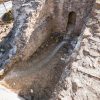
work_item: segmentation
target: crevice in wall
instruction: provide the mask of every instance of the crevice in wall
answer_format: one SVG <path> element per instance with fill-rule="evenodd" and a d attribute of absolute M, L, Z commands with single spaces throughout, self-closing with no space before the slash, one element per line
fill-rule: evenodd
<path fill-rule="evenodd" d="M 66 31 L 68 34 L 73 35 L 74 33 L 74 31 L 76 23 L 76 13 L 72 11 L 72 12 L 69 13 L 68 18 L 67 26 Z"/>

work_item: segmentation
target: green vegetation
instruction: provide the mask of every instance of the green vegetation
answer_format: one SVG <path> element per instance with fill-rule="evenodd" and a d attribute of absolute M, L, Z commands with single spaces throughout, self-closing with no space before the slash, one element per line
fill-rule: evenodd
<path fill-rule="evenodd" d="M 13 21 L 13 17 L 11 9 L 10 11 L 9 11 L 3 15 L 2 20 L 4 22 L 9 23 Z"/>

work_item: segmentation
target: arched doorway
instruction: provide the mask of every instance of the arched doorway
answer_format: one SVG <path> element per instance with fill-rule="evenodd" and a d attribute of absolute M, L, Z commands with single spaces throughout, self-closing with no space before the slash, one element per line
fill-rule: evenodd
<path fill-rule="evenodd" d="M 76 13 L 72 11 L 72 12 L 69 13 L 68 18 L 67 26 L 66 30 L 68 34 L 73 34 L 75 28 L 76 20 Z"/>

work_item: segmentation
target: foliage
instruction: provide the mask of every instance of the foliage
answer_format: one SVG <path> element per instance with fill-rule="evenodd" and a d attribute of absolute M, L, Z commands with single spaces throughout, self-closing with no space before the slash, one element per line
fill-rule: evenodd
<path fill-rule="evenodd" d="M 3 15 L 2 20 L 4 22 L 9 23 L 13 21 L 13 17 L 11 9 L 10 11 L 9 11 Z"/>

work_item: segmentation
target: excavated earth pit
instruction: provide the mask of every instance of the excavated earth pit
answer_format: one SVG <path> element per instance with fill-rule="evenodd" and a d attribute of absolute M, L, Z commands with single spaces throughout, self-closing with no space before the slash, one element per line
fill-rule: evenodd
<path fill-rule="evenodd" d="M 55 86 L 58 82 L 61 76 L 62 72 L 66 66 L 67 64 L 67 59 L 68 61 L 70 57 L 73 52 L 73 51 L 77 45 L 77 41 L 80 42 L 78 38 L 80 37 L 76 36 L 67 36 L 67 38 L 63 35 L 59 33 L 51 33 L 54 34 L 50 36 L 40 48 L 36 51 L 34 55 L 30 57 L 30 58 L 27 62 L 23 62 L 23 61 L 19 63 L 15 64 L 14 63 L 13 69 L 9 72 L 5 76 L 2 82 L 1 82 L 2 84 L 4 80 L 9 88 L 13 88 L 15 90 L 13 91 L 19 92 L 19 95 L 24 97 L 25 98 L 29 100 L 31 94 L 31 96 L 32 100 L 47 100 L 49 96 L 50 97 L 53 90 L 54 90 Z M 20 90 L 21 88 L 21 92 Z M 79 45 L 78 46 L 79 48 Z M 31 87 L 28 87 L 29 86 Z"/>
<path fill-rule="evenodd" d="M 24 62 L 23 61 L 19 63 L 14 64 L 12 69 L 3 76 L 4 77 L 2 81 L 0 83 L 4 85 L 9 88 L 13 88 L 13 91 L 20 93 L 18 94 L 29 100 L 31 94 L 31 98 L 34 100 L 42 99 L 41 100 L 45 98 L 45 100 L 49 98 L 47 97 L 50 97 L 53 90 L 54 90 L 55 86 L 58 82 L 61 76 L 62 72 L 66 66 L 66 60 L 69 60 L 70 57 L 73 52 L 74 48 L 75 49 L 77 42 L 80 42 L 78 38 L 80 37 L 72 35 L 67 35 L 66 37 L 66 33 L 52 33 L 51 35 L 41 46 L 30 58 L 28 61 Z M 6 26 L 3 22 L 1 25 L 1 27 L 4 27 L 5 25 L 5 30 L 0 30 L 3 31 L 0 35 L 1 35 L 0 40 L 2 41 L 5 36 L 8 35 L 9 31 L 12 27 L 12 23 L 8 24 L 6 22 Z M 70 33 L 72 30 L 73 29 L 69 27 L 69 29 L 68 33 Z M 5 33 L 5 34 L 2 33 L 6 32 Z M 20 90 L 21 88 L 21 92 Z M 28 87 L 29 86 L 31 87 Z"/>
<path fill-rule="evenodd" d="M 79 50 L 81 41 L 82 39 L 82 33 L 74 33 L 74 27 L 76 19 L 75 16 L 76 16 L 74 12 L 71 12 L 69 15 L 68 24 L 66 33 L 51 33 L 51 35 L 37 50 L 27 61 L 21 61 L 18 63 L 14 63 L 11 68 L 3 77 L 0 82 L 0 84 L 10 89 L 21 96 L 25 98 L 25 100 L 49 100 L 50 97 L 55 88 L 56 84 L 58 83 L 62 73 L 64 69 L 75 56 L 76 58 L 77 51 Z"/>
<path fill-rule="evenodd" d="M 20 63 L 15 63 L 12 68 L 10 72 L 10 70 L 5 74 L 0 82 L 0 84 L 1 84 L 10 89 L 14 88 L 13 89 L 12 91 L 14 91 L 20 95 L 21 96 L 25 98 L 25 100 L 48 100 L 48 99 L 51 95 L 55 87 L 59 80 L 64 69 L 70 60 L 70 58 L 75 50 L 77 51 L 79 49 L 82 36 L 82 34 L 78 35 L 71 32 L 73 32 L 73 28 L 74 22 L 71 22 L 71 19 L 69 19 L 67 31 L 69 32 L 65 33 L 51 33 L 51 35 L 39 48 L 30 58 L 28 61 L 20 61 Z M 5 33 L 9 33 L 8 30 L 10 30 L 12 26 L 12 24 L 6 24 L 5 27 Z M 2 36 L 3 31 L 1 34 L 1 40 L 2 42 L 3 38 L 10 34 L 6 34 L 4 35 L 6 36 Z M 3 23 L 2 25 L 4 25 Z M 73 13 L 72 14 L 73 16 Z M 71 18 L 71 15 L 70 16 Z"/>

